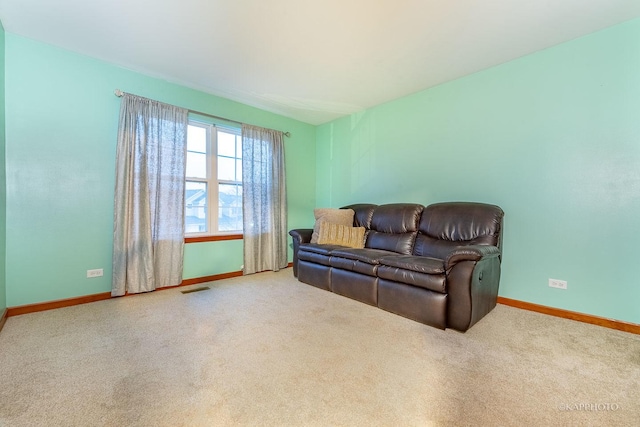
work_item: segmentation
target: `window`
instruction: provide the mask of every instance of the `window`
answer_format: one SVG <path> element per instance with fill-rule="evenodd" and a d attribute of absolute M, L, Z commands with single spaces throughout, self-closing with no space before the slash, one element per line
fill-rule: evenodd
<path fill-rule="evenodd" d="M 186 172 L 185 211 L 185 234 L 190 235 L 236 234 L 242 232 L 242 140 L 239 129 L 228 128 L 214 125 L 190 121 L 188 126 Z"/>

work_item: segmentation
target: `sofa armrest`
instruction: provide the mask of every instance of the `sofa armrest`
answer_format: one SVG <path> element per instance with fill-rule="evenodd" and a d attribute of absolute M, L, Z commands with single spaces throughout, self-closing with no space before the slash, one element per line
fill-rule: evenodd
<path fill-rule="evenodd" d="M 448 270 L 460 261 L 478 261 L 482 259 L 487 259 L 495 257 L 499 257 L 501 253 L 498 247 L 490 245 L 470 245 L 466 246 L 461 246 L 450 252 L 445 260 L 445 269 Z"/>
<path fill-rule="evenodd" d="M 313 229 L 294 229 L 289 231 L 289 235 L 293 237 L 294 245 L 297 241 L 298 244 L 303 243 L 308 243 L 311 241 L 311 237 L 313 232 Z"/>
<path fill-rule="evenodd" d="M 293 272 L 295 277 L 297 277 L 298 269 L 298 255 L 299 245 L 303 243 L 309 243 L 314 229 L 294 229 L 289 231 L 289 235 L 293 236 L 292 237 L 293 245 Z"/>
<path fill-rule="evenodd" d="M 448 297 L 447 326 L 460 331 L 464 332 L 493 309 L 496 304 L 499 285 L 501 266 L 501 252 L 498 247 L 489 245 L 471 245 L 467 246 L 460 246 L 449 253 L 445 260 L 445 266 L 447 277 L 447 293 Z"/>

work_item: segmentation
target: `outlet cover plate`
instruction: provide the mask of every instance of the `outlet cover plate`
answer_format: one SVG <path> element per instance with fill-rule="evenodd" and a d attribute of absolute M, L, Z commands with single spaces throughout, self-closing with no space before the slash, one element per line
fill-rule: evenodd
<path fill-rule="evenodd" d="M 103 275 L 103 269 L 93 269 L 91 270 L 87 270 L 87 278 L 91 278 L 104 276 Z"/>
<path fill-rule="evenodd" d="M 548 283 L 549 287 L 561 289 L 567 290 L 567 281 L 556 279 L 552 279 L 550 278 Z"/>

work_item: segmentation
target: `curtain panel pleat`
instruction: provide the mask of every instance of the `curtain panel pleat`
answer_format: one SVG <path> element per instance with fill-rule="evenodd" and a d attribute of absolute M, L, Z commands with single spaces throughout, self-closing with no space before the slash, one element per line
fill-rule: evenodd
<path fill-rule="evenodd" d="M 243 196 L 244 271 L 244 275 L 269 270 L 277 271 L 287 266 L 287 214 L 284 145 L 282 132 L 243 124 L 242 131 L 243 163 L 242 162 Z"/>
<path fill-rule="evenodd" d="M 116 168 L 112 296 L 119 296 L 129 293 L 149 292 L 157 288 L 178 285 L 182 279 L 184 235 L 184 201 L 188 110 L 126 93 L 121 100 L 116 159 Z"/>

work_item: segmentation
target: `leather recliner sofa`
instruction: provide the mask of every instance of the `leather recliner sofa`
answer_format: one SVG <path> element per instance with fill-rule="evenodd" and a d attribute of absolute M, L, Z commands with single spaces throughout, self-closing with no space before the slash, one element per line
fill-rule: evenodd
<path fill-rule="evenodd" d="M 293 263 L 294 275 L 302 282 L 349 297 L 428 325 L 443 329 L 450 328 L 463 332 L 467 330 L 496 306 L 501 268 L 503 212 L 498 206 L 467 202 L 449 202 L 424 206 L 417 204 L 389 204 L 383 205 L 363 204 L 349 205 L 342 209 L 354 209 L 354 227 L 364 227 L 366 231 L 364 248 L 353 248 L 337 245 L 310 243 L 313 229 L 291 230 L 289 234 L 293 237 L 294 258 Z"/>

